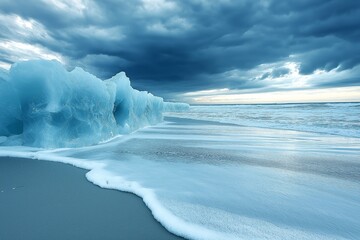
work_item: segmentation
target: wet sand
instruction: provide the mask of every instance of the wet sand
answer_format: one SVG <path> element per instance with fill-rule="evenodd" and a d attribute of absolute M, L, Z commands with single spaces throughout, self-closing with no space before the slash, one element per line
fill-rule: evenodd
<path fill-rule="evenodd" d="M 150 211 L 139 197 L 132 194 L 113 190 L 103 189 L 87 181 L 85 177 L 86 170 L 79 169 L 65 164 L 27 159 L 0 157 L 0 240 L 35 240 L 62 239 L 86 240 L 131 239 L 163 240 L 174 239 L 183 239 L 170 233 L 153 218 Z"/>

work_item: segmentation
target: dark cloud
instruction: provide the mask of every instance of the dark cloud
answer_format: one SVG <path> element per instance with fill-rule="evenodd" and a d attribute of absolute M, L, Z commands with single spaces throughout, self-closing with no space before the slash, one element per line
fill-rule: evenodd
<path fill-rule="evenodd" d="M 332 46 L 320 48 L 304 53 L 302 57 L 302 62 L 300 72 L 304 74 L 310 74 L 317 70 L 321 70 L 330 71 L 336 68 L 340 71 L 352 68 L 360 63 L 360 55 L 357 53 L 360 53 L 360 46 L 357 44 L 349 42 L 343 42 L 339 43 L 335 42 Z"/>
<path fill-rule="evenodd" d="M 359 86 L 360 81 L 360 77 L 353 77 L 351 78 L 345 78 L 340 80 L 334 81 L 330 81 L 318 84 L 317 87 L 323 88 L 328 87 L 332 87 L 330 88 L 337 87 L 342 87 L 347 86 L 345 87 L 355 86 Z"/>
<path fill-rule="evenodd" d="M 270 72 L 267 72 L 262 75 L 260 79 L 263 80 L 269 78 L 269 77 L 276 78 L 282 77 L 290 73 L 290 69 L 289 68 L 281 67 L 280 68 L 276 68 Z"/>
<path fill-rule="evenodd" d="M 352 0 L 265 0 L 261 1 L 245 0 L 202 1 L 198 0 L 182 0 L 168 1 L 164 0 L 142 1 L 138 0 L 130 1 L 113 0 L 103 1 L 75 1 L 1 0 L 0 5 L 1 16 L 19 16 L 25 20 L 34 20 L 45 33 L 20 34 L 17 30 L 12 31 L 8 22 L 4 21 L 0 24 L 0 40 L 24 42 L 61 54 L 67 61 L 69 66 L 80 66 L 100 77 L 107 78 L 120 71 L 125 71 L 132 80 L 134 86 L 167 97 L 174 93 L 220 88 L 243 89 L 265 86 L 250 74 L 235 77 L 225 73 L 239 71 L 246 73 L 266 64 L 270 65 L 283 62 L 298 62 L 300 74 L 311 74 L 318 70 L 330 71 L 335 69 L 340 72 L 357 66 L 360 62 L 360 1 Z M 277 66 L 260 74 L 260 79 L 283 77 L 290 72 L 288 68 Z M 9 63 L 9 49 L 3 48 L 0 52 L 0 61 Z M 360 85 L 358 81 L 354 80 L 354 85 Z"/>

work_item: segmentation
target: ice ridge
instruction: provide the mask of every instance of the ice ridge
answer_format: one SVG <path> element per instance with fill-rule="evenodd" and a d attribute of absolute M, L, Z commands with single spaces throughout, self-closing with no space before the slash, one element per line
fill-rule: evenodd
<path fill-rule="evenodd" d="M 58 61 L 32 60 L 13 64 L 9 71 L 0 70 L 0 145 L 22 145 L 47 148 L 68 147 L 76 147 L 96 144 L 120 134 L 125 134 L 145 126 L 155 124 L 163 120 L 162 112 L 167 111 L 181 111 L 189 108 L 189 104 L 179 103 L 165 103 L 161 97 L 157 97 L 145 91 L 139 91 L 131 87 L 130 80 L 123 71 L 104 81 L 87 72 L 80 68 L 76 68 L 69 72 Z"/>

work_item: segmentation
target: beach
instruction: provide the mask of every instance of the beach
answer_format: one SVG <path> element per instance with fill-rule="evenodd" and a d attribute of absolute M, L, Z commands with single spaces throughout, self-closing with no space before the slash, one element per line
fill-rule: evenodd
<path fill-rule="evenodd" d="M 140 0 L 136 1 L 106 0 L 0 0 L 0 240 L 302 240 L 360 240 L 360 1 L 220 0 Z"/>
<path fill-rule="evenodd" d="M 110 239 L 183 239 L 170 233 L 155 220 L 141 199 L 133 194 L 100 188 L 86 180 L 85 176 L 86 170 L 60 163 L 18 158 L 0 157 L 0 240 L 18 240 L 73 239 L 80 240 L 101 239 L 105 240 Z"/>
<path fill-rule="evenodd" d="M 0 148 L 0 156 L 28 158 L 16 159 L 1 158 L 0 175 L 2 192 L 1 203 L 1 228 L 7 231 L 1 231 L 0 239 L 29 239 L 23 235 L 38 234 L 33 239 L 180 239 L 170 233 L 190 239 L 208 240 L 273 239 L 295 239 L 322 240 L 357 239 L 360 234 L 359 222 L 360 216 L 359 202 L 360 180 L 358 155 L 360 147 L 359 138 L 330 134 L 270 128 L 263 128 L 211 121 L 166 116 L 163 122 L 93 146 L 73 148 L 44 149 L 16 146 L 4 146 Z"/>

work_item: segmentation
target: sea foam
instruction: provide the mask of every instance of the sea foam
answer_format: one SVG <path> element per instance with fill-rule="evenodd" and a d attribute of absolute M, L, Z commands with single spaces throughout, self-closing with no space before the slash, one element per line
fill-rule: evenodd
<path fill-rule="evenodd" d="M 0 156 L 14 156 L 62 162 L 90 170 L 86 175 L 88 180 L 104 188 L 116 189 L 134 193 L 141 197 L 157 220 L 171 232 L 190 239 L 227 239 L 231 240 L 250 239 L 356 239 L 360 236 L 359 221 L 360 217 L 359 176 L 355 173 L 359 171 L 358 158 L 358 150 L 360 146 L 359 139 L 280 130 L 247 128 L 232 125 L 194 122 L 190 120 L 175 120 L 139 130 L 131 134 L 121 136 L 103 144 L 78 148 L 44 150 L 27 147 L 0 147 Z"/>

